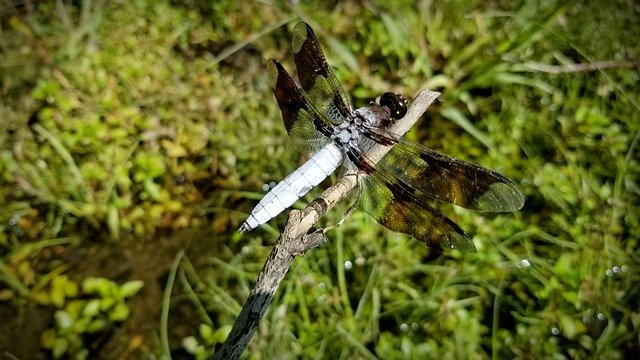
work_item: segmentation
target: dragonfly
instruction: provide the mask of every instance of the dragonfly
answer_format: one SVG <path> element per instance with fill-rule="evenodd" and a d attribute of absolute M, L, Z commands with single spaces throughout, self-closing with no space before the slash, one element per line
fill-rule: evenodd
<path fill-rule="evenodd" d="M 359 188 L 356 206 L 371 216 L 380 224 L 394 231 L 408 234 L 431 248 L 445 251 L 457 249 L 463 252 L 475 252 L 474 244 L 457 224 L 429 204 L 434 200 L 482 212 L 510 212 L 522 209 L 524 197 L 516 184 L 503 175 L 478 165 L 445 155 L 396 135 L 386 130 L 395 122 L 404 117 L 409 103 L 403 95 L 386 92 L 368 106 L 354 109 L 326 59 L 316 36 L 308 24 L 301 22 L 294 27 L 292 35 L 293 56 L 300 86 L 278 61 L 272 58 L 266 62 L 270 84 L 282 114 L 285 128 L 290 138 L 301 151 L 312 154 L 306 162 L 274 187 L 262 199 L 239 229 L 243 234 L 270 220 L 289 207 L 331 174 L 342 164 L 347 168 L 357 168 Z M 366 157 L 367 150 L 375 143 L 391 148 L 377 163 Z"/>

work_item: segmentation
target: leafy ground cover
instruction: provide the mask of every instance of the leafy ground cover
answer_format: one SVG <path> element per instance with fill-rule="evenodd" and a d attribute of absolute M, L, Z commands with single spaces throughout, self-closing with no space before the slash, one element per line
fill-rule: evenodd
<path fill-rule="evenodd" d="M 227 333 L 287 216 L 283 216 L 241 238 L 234 232 L 260 196 L 262 184 L 280 180 L 302 160 L 287 138 L 262 65 L 268 57 L 279 58 L 292 70 L 289 28 L 301 18 L 314 28 L 336 73 L 358 107 L 390 89 L 410 96 L 427 87 L 444 93 L 408 137 L 438 150 L 494 169 L 517 181 L 528 198 L 524 208 L 515 214 L 480 214 L 447 206 L 440 207 L 474 238 L 477 254 L 437 254 L 405 236 L 385 230 L 364 214 L 356 213 L 328 235 L 329 243 L 295 262 L 245 356 L 253 358 L 608 358 L 632 358 L 639 348 L 639 255 L 640 223 L 639 105 L 640 9 L 632 3 L 478 2 L 334 2 L 324 5 L 182 1 L 64 1 L 0 5 L 0 202 L 0 319 L 0 350 L 23 359 L 41 356 L 128 358 L 164 356 L 207 358 Z M 336 225 L 343 212 L 337 209 L 322 222 Z"/>

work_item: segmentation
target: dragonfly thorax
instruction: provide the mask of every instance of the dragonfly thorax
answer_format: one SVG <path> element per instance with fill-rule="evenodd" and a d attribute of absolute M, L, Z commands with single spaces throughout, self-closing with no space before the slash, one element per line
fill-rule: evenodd
<path fill-rule="evenodd" d="M 358 125 L 359 121 L 355 121 L 354 122 L 355 118 L 351 118 L 347 121 L 345 121 L 336 127 L 331 137 L 334 141 L 340 145 L 345 146 L 352 146 L 358 143 L 361 139 L 361 125 Z"/>
<path fill-rule="evenodd" d="M 340 145 L 350 147 L 356 147 L 361 144 L 364 130 L 370 128 L 386 128 L 396 120 L 404 116 L 407 110 L 407 100 L 401 95 L 390 93 L 385 93 L 369 106 L 356 109 L 350 113 L 348 117 L 341 123 L 334 128 L 331 139 Z"/>
<path fill-rule="evenodd" d="M 355 125 L 360 128 L 369 128 L 373 127 L 384 128 L 392 121 L 388 108 L 380 106 L 376 103 L 372 103 L 371 106 L 359 108 L 354 111 L 356 120 L 354 122 Z"/>

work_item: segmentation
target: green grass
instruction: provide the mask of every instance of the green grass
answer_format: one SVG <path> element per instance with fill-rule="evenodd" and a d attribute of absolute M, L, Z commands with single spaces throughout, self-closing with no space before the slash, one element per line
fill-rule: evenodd
<path fill-rule="evenodd" d="M 426 87 L 443 93 L 408 137 L 435 149 L 495 169 L 517 182 L 527 197 L 525 208 L 514 214 L 482 214 L 447 206 L 439 207 L 469 233 L 479 251 L 473 255 L 436 254 L 410 238 L 386 230 L 358 211 L 328 235 L 329 242 L 295 261 L 244 357 L 249 358 L 608 358 L 630 358 L 639 347 L 639 298 L 640 175 L 639 10 L 623 0 L 614 3 L 504 2 L 369 2 L 365 8 L 351 1 L 327 6 L 196 1 L 68 2 L 57 1 L 0 8 L 0 207 L 0 314 L 11 314 L 11 325 L 0 333 L 0 347 L 22 358 L 35 354 L 40 334 L 52 327 L 55 305 L 45 300 L 54 279 L 68 275 L 76 282 L 98 275 L 122 283 L 153 273 L 131 305 L 131 317 L 102 338 L 84 337 L 92 355 L 119 358 L 172 352 L 176 357 L 187 348 L 205 357 L 227 332 L 287 218 L 285 214 L 242 237 L 233 234 L 262 193 L 261 184 L 280 180 L 300 163 L 300 155 L 287 137 L 263 67 L 267 58 L 277 58 L 293 71 L 289 29 L 300 19 L 309 22 L 319 36 L 328 60 L 357 107 L 390 89 L 411 96 Z M 36 345 L 11 336 L 28 323 Z M 349 204 L 328 214 L 321 224 L 336 224 Z M 172 258 L 184 247 L 182 265 L 170 272 Z M 109 256 L 118 249 L 135 256 L 117 259 Z M 162 296 L 168 272 L 174 291 Z M 37 303 L 43 312 L 29 312 Z"/>

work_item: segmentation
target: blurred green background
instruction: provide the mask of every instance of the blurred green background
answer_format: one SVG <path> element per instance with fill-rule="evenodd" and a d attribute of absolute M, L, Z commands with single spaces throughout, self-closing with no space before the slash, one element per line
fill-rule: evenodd
<path fill-rule="evenodd" d="M 328 1 L 324 2 L 176 0 L 142 1 L 5 1 L 0 2 L 0 313 L 0 351 L 6 358 L 208 358 L 229 330 L 287 218 L 285 214 L 242 237 L 234 233 L 261 196 L 261 185 L 282 179 L 304 160 L 287 137 L 263 67 L 267 58 L 278 58 L 292 71 L 291 30 L 296 21 L 306 20 L 314 29 L 335 72 L 356 106 L 362 106 L 386 90 L 412 96 L 426 87 L 443 94 L 407 137 L 437 150 L 499 171 L 518 183 L 528 199 L 522 211 L 506 214 L 481 214 L 449 206 L 438 206 L 470 235 L 479 251 L 474 254 L 439 254 L 404 235 L 392 233 L 358 211 L 328 235 L 328 243 L 296 259 L 244 356 L 248 358 L 370 359 L 633 358 L 640 349 L 640 255 L 639 112 L 640 4 L 632 1 L 590 2 L 526 1 Z M 344 204 L 323 218 L 322 225 L 335 225 L 350 204 Z M 297 204 L 298 209 L 319 193 L 317 189 Z"/>

